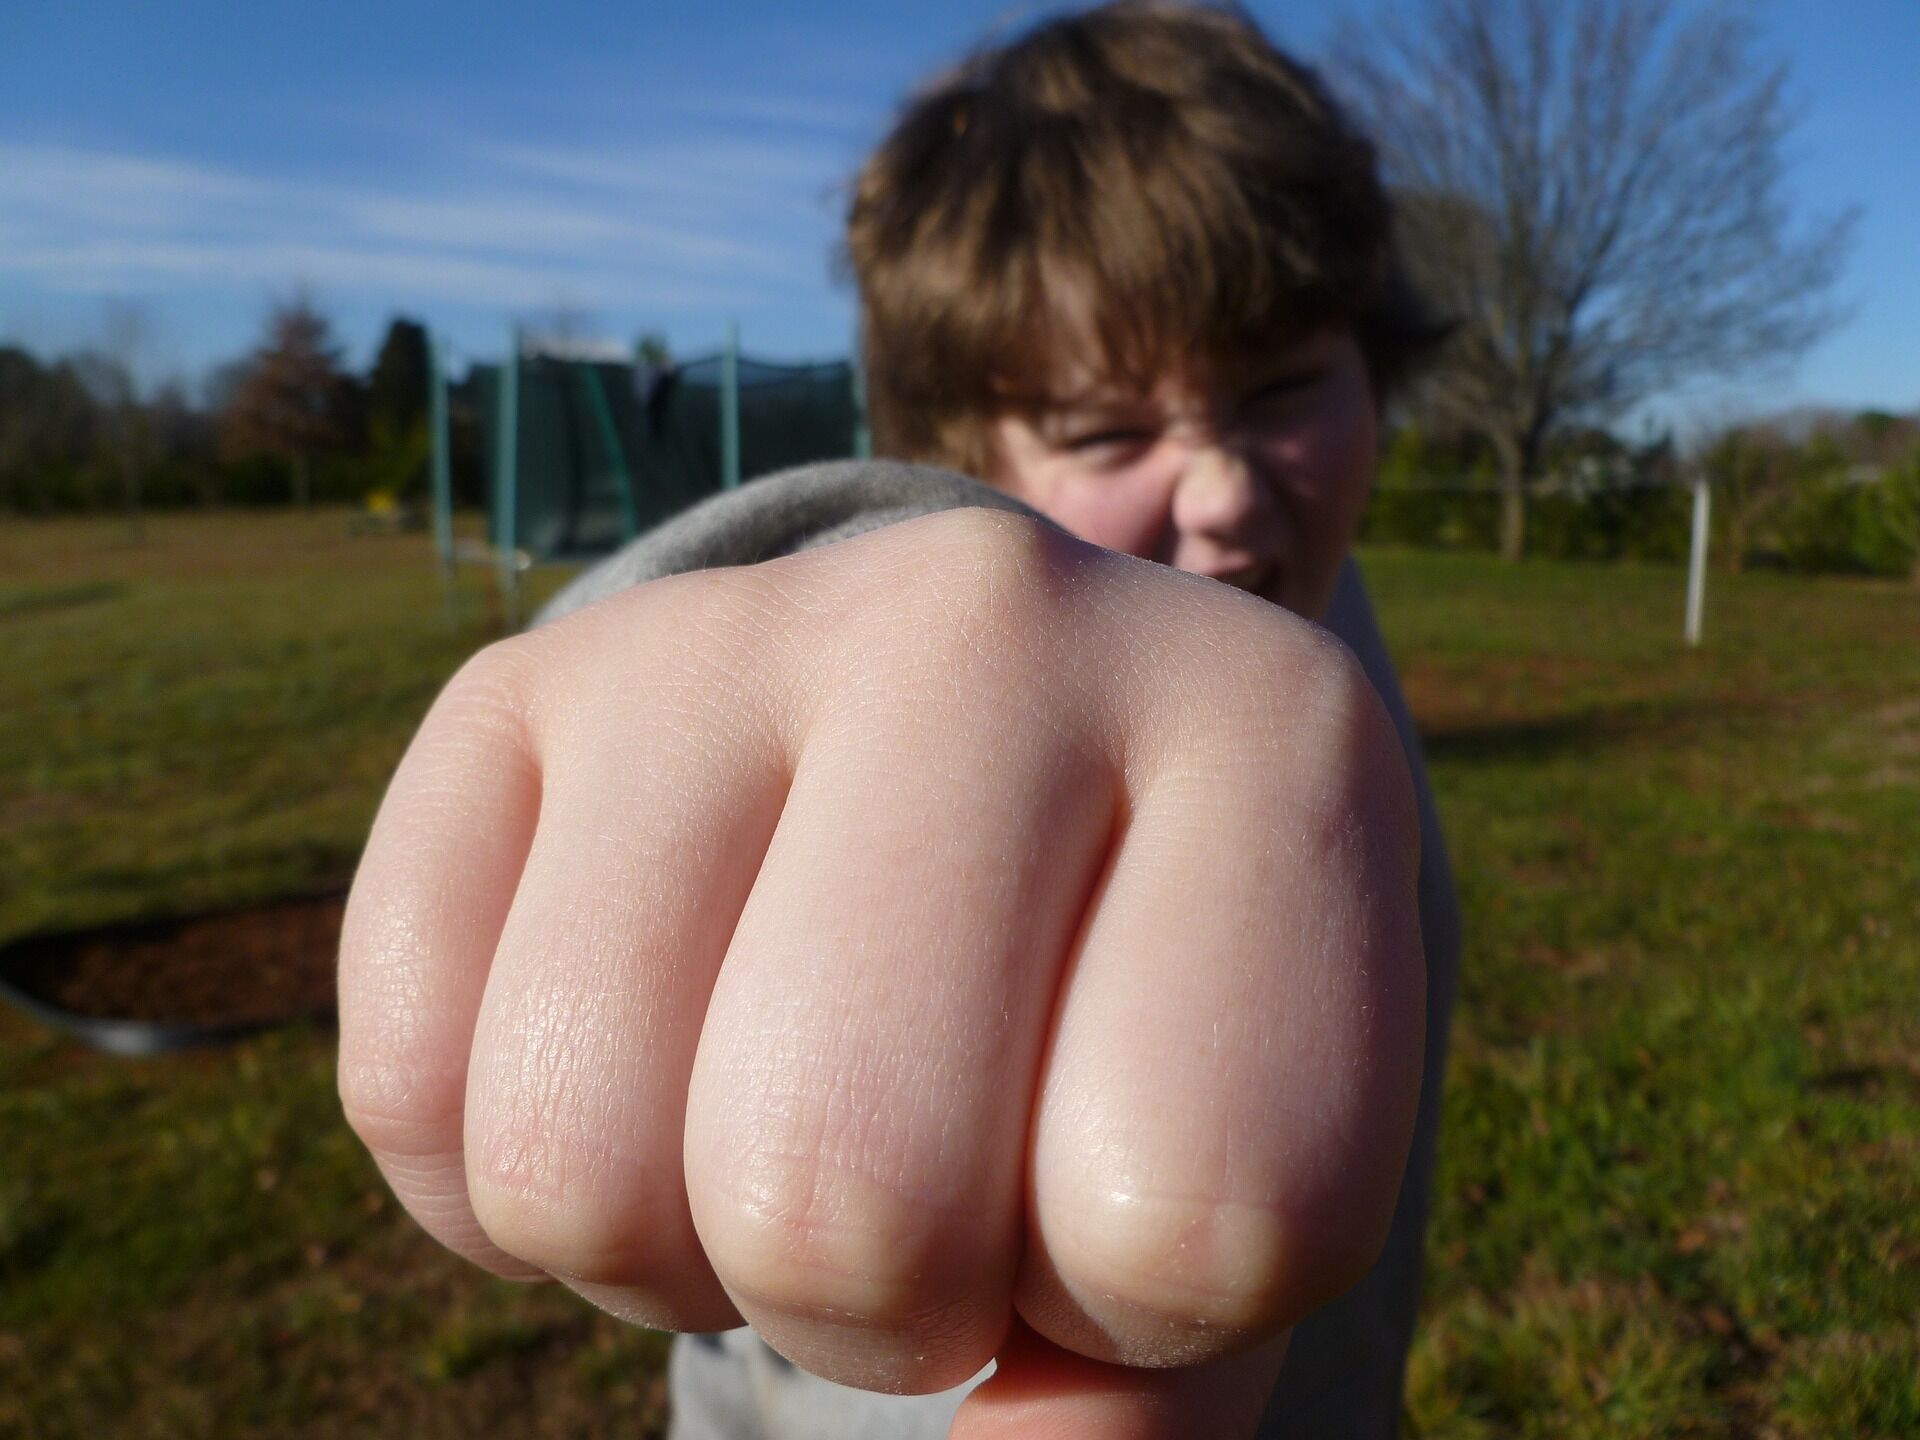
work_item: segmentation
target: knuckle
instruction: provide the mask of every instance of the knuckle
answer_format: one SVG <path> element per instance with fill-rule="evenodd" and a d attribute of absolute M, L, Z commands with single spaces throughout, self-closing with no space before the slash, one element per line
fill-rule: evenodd
<path fill-rule="evenodd" d="M 505 1253 L 556 1276 L 586 1284 L 669 1293 L 690 1283 L 685 1247 L 670 1243 L 670 1238 L 687 1230 L 684 1213 L 645 1183 L 625 1188 L 583 1181 L 557 1186 L 532 1180 L 525 1168 L 476 1161 L 470 1152 L 466 1181 L 474 1216 L 490 1241 Z"/>
<path fill-rule="evenodd" d="M 1372 696 L 1372 688 L 1357 657 L 1340 639 L 1321 627 L 1274 608 L 1259 614 L 1263 632 L 1247 647 L 1254 661 L 1242 670 L 1250 694 L 1246 698 L 1263 705 L 1269 714 L 1280 713 L 1292 724 L 1318 732 L 1339 731 Z M 1277 712 L 1272 701 L 1277 694 L 1287 697 L 1285 708 Z"/>
<path fill-rule="evenodd" d="M 1381 700 L 1361 662 L 1345 644 L 1328 632 L 1316 630 L 1317 643 L 1313 648 L 1306 667 L 1310 670 L 1303 712 L 1330 744 L 1336 744 L 1363 762 L 1375 762 L 1390 754 L 1397 757 L 1398 742 Z M 1370 763 L 1348 767 L 1359 771 L 1376 768 Z"/>
<path fill-rule="evenodd" d="M 1053 1230 L 1062 1240 L 1049 1242 L 1053 1262 L 1068 1289 L 1184 1328 L 1203 1329 L 1226 1335 L 1263 1333 L 1293 1318 L 1304 1239 L 1287 1215 L 1269 1206 L 1139 1194 L 1112 1190 L 1079 1198 L 1072 1208 L 1073 1223 Z"/>
<path fill-rule="evenodd" d="M 459 1135 L 463 1103 L 460 1081 L 439 1071 L 385 1061 L 342 1057 L 337 1068 L 337 1091 L 348 1126 L 370 1151 L 381 1157 L 420 1159 L 445 1151 L 447 1135 Z"/>
<path fill-rule="evenodd" d="M 924 583 L 911 591 L 912 625 L 906 629 L 920 647 L 934 647 L 945 657 L 965 665 L 977 659 L 993 666 L 1006 657 L 1025 655 L 1044 628 L 1044 618 L 1059 611 L 1076 542 L 1027 516 L 970 507 L 936 515 Z"/>
<path fill-rule="evenodd" d="M 1051 528 L 1027 515 L 1002 510 L 964 506 L 929 517 L 929 527 L 937 537 L 937 554 L 944 565 L 987 578 L 1003 580 L 1027 576 L 1047 563 Z"/>
<path fill-rule="evenodd" d="M 445 697 L 448 702 L 462 707 L 516 709 L 533 679 L 538 647 L 529 636 L 511 636 L 488 644 L 468 658 L 455 673 L 446 688 Z"/>
<path fill-rule="evenodd" d="M 977 720 L 1016 723 L 1039 712 L 1059 714 L 1064 707 L 1050 702 L 1074 687 L 1082 629 L 1095 609 L 1086 602 L 1099 587 L 1082 583 L 1087 571 L 1104 563 L 1105 553 L 1032 516 L 984 508 L 960 508 L 901 522 L 842 543 L 866 547 L 863 565 L 831 566 L 826 559 L 836 545 L 769 563 L 811 602 L 787 612 L 789 641 L 798 632 L 806 642 L 793 650 L 796 691 L 811 717 L 861 714 L 864 723 L 876 718 L 894 731 L 958 712 Z"/>
<path fill-rule="evenodd" d="M 525 736 L 540 689 L 544 640 L 536 642 L 533 636 L 516 636 L 496 641 L 469 657 L 444 686 L 422 731 L 430 729 L 456 739 L 454 743 L 463 747 L 492 738 L 506 741 L 515 748 Z"/>
<path fill-rule="evenodd" d="M 711 1263 L 727 1285 L 773 1311 L 803 1318 L 905 1331 L 938 1330 L 977 1287 L 984 1265 L 977 1215 L 918 1199 L 823 1164 L 811 1156 L 762 1154 L 745 1166 L 736 1166 L 724 1186 L 698 1191 L 695 1216 Z"/>
<path fill-rule="evenodd" d="M 635 717 L 713 713 L 744 703 L 752 712 L 757 699 L 783 692 L 796 654 L 803 653 L 814 602 L 777 559 L 761 564 L 679 572 L 641 582 L 516 640 L 534 649 L 533 662 L 567 678 L 563 703 L 543 703 L 534 711 L 542 734 L 605 737 L 630 727 Z"/>
<path fill-rule="evenodd" d="M 1381 697 L 1357 659 L 1340 645 L 1313 712 L 1330 782 L 1322 804 L 1363 823 L 1382 845 L 1379 853 L 1396 855 L 1409 874 L 1417 869 L 1420 843 L 1418 803 L 1406 755 Z"/>
<path fill-rule="evenodd" d="M 1223 717 L 1223 743 L 1232 744 L 1237 736 L 1264 751 L 1255 773 L 1265 775 L 1292 816 L 1337 838 L 1360 826 L 1373 841 L 1388 841 L 1392 852 L 1417 864 L 1419 837 L 1418 806 L 1404 750 L 1381 697 L 1358 658 L 1338 638 L 1316 626 L 1295 621 L 1255 650 L 1258 659 L 1241 673 L 1247 684 L 1232 687 Z"/>

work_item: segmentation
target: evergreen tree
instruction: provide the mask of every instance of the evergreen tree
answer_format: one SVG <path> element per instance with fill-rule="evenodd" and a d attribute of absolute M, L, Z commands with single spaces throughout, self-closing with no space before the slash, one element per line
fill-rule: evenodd
<path fill-rule="evenodd" d="M 431 377 L 428 333 L 422 324 L 398 315 L 390 323 L 368 379 L 367 418 L 377 446 L 383 437 L 398 438 L 426 421 Z"/>

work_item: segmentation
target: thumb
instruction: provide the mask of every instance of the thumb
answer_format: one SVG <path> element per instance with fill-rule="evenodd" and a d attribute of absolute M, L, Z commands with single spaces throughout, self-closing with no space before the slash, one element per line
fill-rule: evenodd
<path fill-rule="evenodd" d="M 1130 1368 L 1088 1359 L 1050 1343 L 1016 1319 L 992 1376 L 972 1391 L 956 1414 L 948 1440 L 1251 1440 L 1280 1374 L 1287 1347 L 1287 1333 L 1248 1350 L 1195 1366 L 1163 1369 Z"/>

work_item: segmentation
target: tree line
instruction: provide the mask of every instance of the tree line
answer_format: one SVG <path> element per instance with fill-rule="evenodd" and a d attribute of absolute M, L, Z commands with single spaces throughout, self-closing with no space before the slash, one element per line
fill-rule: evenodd
<path fill-rule="evenodd" d="M 1447 335 L 1436 365 L 1401 414 L 1369 525 L 1378 538 L 1493 546 L 1511 560 L 1525 553 L 1666 556 L 1684 548 L 1691 479 L 1713 483 L 1725 560 L 1887 573 L 1915 571 L 1915 417 L 1876 412 L 1765 420 L 1725 428 L 1683 461 L 1668 442 L 1627 443 L 1616 429 L 1653 400 L 1695 387 L 1726 389 L 1784 369 L 1845 317 L 1833 298 L 1856 215 L 1798 216 L 1790 200 L 1785 157 L 1797 118 L 1786 64 L 1765 58 L 1750 13 L 1717 0 L 1417 0 L 1347 25 L 1325 69 L 1364 124 L 1396 201 L 1408 283 L 1431 301 Z M 22 350 L 0 348 L 0 507 L 29 511 L 149 504 L 339 500 L 418 493 L 424 483 L 426 343 L 417 323 L 395 320 L 368 375 L 347 374 L 323 318 L 302 302 L 278 307 L 260 346 L 194 406 L 175 386 L 139 402 L 126 365 L 94 353 L 41 365 Z M 476 419 L 455 392 L 455 493 L 481 498 Z"/>
<path fill-rule="evenodd" d="M 245 358 L 212 371 L 197 395 L 175 379 L 142 394 L 129 357 L 105 347 L 42 360 L 21 346 L 0 343 L 0 509 L 18 514 L 127 511 L 193 506 L 363 504 L 376 494 L 401 503 L 425 503 L 430 443 L 428 425 L 430 362 L 425 326 L 408 318 L 394 317 L 368 371 L 351 371 L 327 319 L 308 298 L 298 297 L 272 306 L 258 344 Z M 462 387 L 455 387 L 453 449 L 457 501 L 476 505 L 483 498 L 478 433 Z"/>
<path fill-rule="evenodd" d="M 1527 496 L 1528 553 L 1557 559 L 1681 561 L 1690 545 L 1694 482 L 1703 481 L 1712 489 L 1711 553 L 1715 567 L 1908 577 L 1920 585 L 1920 414 L 1802 408 L 1718 426 L 1698 436 L 1683 455 L 1669 434 L 1632 443 L 1603 428 L 1565 428 L 1544 449 Z M 1390 431 L 1363 534 L 1376 543 L 1498 551 L 1507 517 L 1501 458 L 1483 433 L 1408 418 Z"/>
<path fill-rule="evenodd" d="M 20 347 L 0 345 L 0 510 L 36 514 L 236 505 L 363 505 L 375 498 L 418 514 L 429 505 L 428 334 L 418 321 L 395 317 L 365 374 L 347 369 L 326 318 L 305 298 L 274 306 L 259 343 L 244 360 L 215 371 L 197 399 L 172 382 L 142 398 L 124 361 L 94 350 L 42 362 Z M 1719 426 L 1681 453 L 1670 434 L 1632 442 L 1601 426 L 1558 426 L 1542 446 L 1527 493 L 1530 552 L 1551 558 L 1677 560 L 1687 553 L 1694 479 L 1713 486 L 1714 559 L 1721 567 L 1920 576 L 1920 412 L 1801 410 Z M 1451 420 L 1445 408 L 1415 405 L 1390 428 L 1365 533 L 1373 541 L 1496 551 L 1510 523 L 1503 454 L 1484 428 Z M 455 503 L 481 505 L 485 492 L 479 416 L 466 382 L 448 386 Z"/>

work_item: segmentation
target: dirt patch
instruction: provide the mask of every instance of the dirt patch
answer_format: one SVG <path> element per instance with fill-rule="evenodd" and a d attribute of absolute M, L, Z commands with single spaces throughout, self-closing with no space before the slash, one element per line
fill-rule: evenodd
<path fill-rule="evenodd" d="M 9 947 L 3 959 L 6 978 L 34 998 L 78 1016 L 200 1027 L 250 1026 L 333 1012 L 343 895 L 294 900 L 178 920 L 27 939 Z"/>
<path fill-rule="evenodd" d="M 1908 698 L 1885 705 L 1876 711 L 1873 718 L 1882 728 L 1889 729 L 1920 726 L 1920 698 Z"/>

